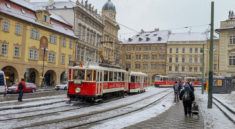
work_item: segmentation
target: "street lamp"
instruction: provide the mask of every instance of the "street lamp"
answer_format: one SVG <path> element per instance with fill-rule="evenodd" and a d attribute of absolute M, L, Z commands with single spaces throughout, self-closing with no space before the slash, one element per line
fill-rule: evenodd
<path fill-rule="evenodd" d="M 45 59 L 45 54 L 47 50 L 47 48 L 42 48 L 43 52 L 43 60 L 42 73 L 42 80 L 41 87 L 45 87 L 45 83 L 44 74 L 44 59 L 45 61 L 44 57 Z"/>

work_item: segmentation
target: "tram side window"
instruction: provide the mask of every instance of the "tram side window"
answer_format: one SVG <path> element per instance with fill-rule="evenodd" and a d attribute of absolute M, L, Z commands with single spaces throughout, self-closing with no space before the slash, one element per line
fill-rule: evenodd
<path fill-rule="evenodd" d="M 108 71 L 104 71 L 104 81 L 108 81 Z"/>
<path fill-rule="evenodd" d="M 91 70 L 87 70 L 87 74 L 86 79 L 87 81 L 91 81 L 92 77 L 92 71 Z"/>
<path fill-rule="evenodd" d="M 140 76 L 137 76 L 137 82 L 140 82 Z"/>
<path fill-rule="evenodd" d="M 135 76 L 131 76 L 131 83 L 135 83 L 136 77 Z"/>
<path fill-rule="evenodd" d="M 102 81 L 102 72 L 100 72 L 99 76 L 100 74 L 100 81 Z"/>
<path fill-rule="evenodd" d="M 114 72 L 114 81 L 117 81 L 117 72 Z"/>
<path fill-rule="evenodd" d="M 122 73 L 122 81 L 124 81 L 124 73 Z"/>
<path fill-rule="evenodd" d="M 113 72 L 110 71 L 109 74 L 109 81 L 113 81 Z"/>
<path fill-rule="evenodd" d="M 72 72 L 74 72 L 73 76 L 74 74 L 73 78 L 75 79 L 84 80 L 84 78 L 85 70 L 75 70 Z"/>
<path fill-rule="evenodd" d="M 96 79 L 96 71 L 94 69 L 93 74 L 93 81 L 97 80 Z"/>
<path fill-rule="evenodd" d="M 118 72 L 118 81 L 121 81 L 121 72 Z"/>
<path fill-rule="evenodd" d="M 96 80 L 99 81 L 99 77 L 101 72 L 97 72 L 97 76 Z"/>

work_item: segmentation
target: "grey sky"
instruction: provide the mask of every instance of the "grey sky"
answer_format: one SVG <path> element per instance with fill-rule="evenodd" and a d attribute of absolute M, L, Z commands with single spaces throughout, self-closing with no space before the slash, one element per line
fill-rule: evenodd
<path fill-rule="evenodd" d="M 210 20 L 210 5 L 212 0 L 111 0 L 116 7 L 117 15 L 117 22 L 124 25 L 136 30 L 137 31 L 143 30 L 148 31 L 154 30 L 154 28 L 158 28 L 161 30 L 169 29 L 173 32 L 185 32 L 190 30 L 183 28 L 187 26 L 192 26 L 190 31 L 199 32 L 204 31 L 209 28 Z M 227 19 L 229 10 L 235 10 L 235 0 L 214 0 L 215 4 L 215 28 L 219 28 L 220 22 Z M 119 38 L 124 39 L 137 33 L 130 30 L 120 25 L 121 28 L 119 32 Z M 102 7 L 107 0 L 88 0 L 88 2 L 95 6 L 95 8 L 101 11 Z M 33 1 L 48 1 L 46 0 L 30 0 Z M 54 0 L 57 1 L 64 1 L 62 0 Z"/>

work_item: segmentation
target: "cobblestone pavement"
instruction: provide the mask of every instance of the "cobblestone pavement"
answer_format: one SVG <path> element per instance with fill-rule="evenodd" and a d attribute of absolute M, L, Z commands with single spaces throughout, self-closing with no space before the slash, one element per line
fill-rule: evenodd
<path fill-rule="evenodd" d="M 176 104 L 168 110 L 160 115 L 156 117 L 139 123 L 125 128 L 123 129 L 203 129 L 204 127 L 203 117 L 202 116 L 200 112 L 199 115 L 199 119 L 198 116 L 188 117 L 186 117 L 184 116 L 183 105 L 181 101 L 180 102 Z"/>

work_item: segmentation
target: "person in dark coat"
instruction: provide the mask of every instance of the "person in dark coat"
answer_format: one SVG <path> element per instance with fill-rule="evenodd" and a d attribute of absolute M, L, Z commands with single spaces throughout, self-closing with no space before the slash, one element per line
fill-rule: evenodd
<path fill-rule="evenodd" d="M 194 93 L 190 87 L 188 83 L 186 83 L 183 90 L 181 91 L 180 96 L 180 100 L 184 101 L 183 102 L 185 116 L 187 116 L 187 115 L 191 116 L 192 103 L 195 99 Z"/>
<path fill-rule="evenodd" d="M 24 89 L 26 89 L 26 85 L 23 78 L 22 78 L 20 82 L 18 84 L 18 88 L 17 88 L 19 93 L 18 100 L 20 102 L 22 102 L 22 98 L 24 93 Z"/>
<path fill-rule="evenodd" d="M 173 86 L 174 92 L 175 98 L 174 96 L 174 101 L 177 102 L 179 101 L 179 84 L 176 80 L 174 85 Z"/>
<path fill-rule="evenodd" d="M 189 85 L 192 91 L 194 92 L 194 88 L 192 82 L 188 82 Z"/>

